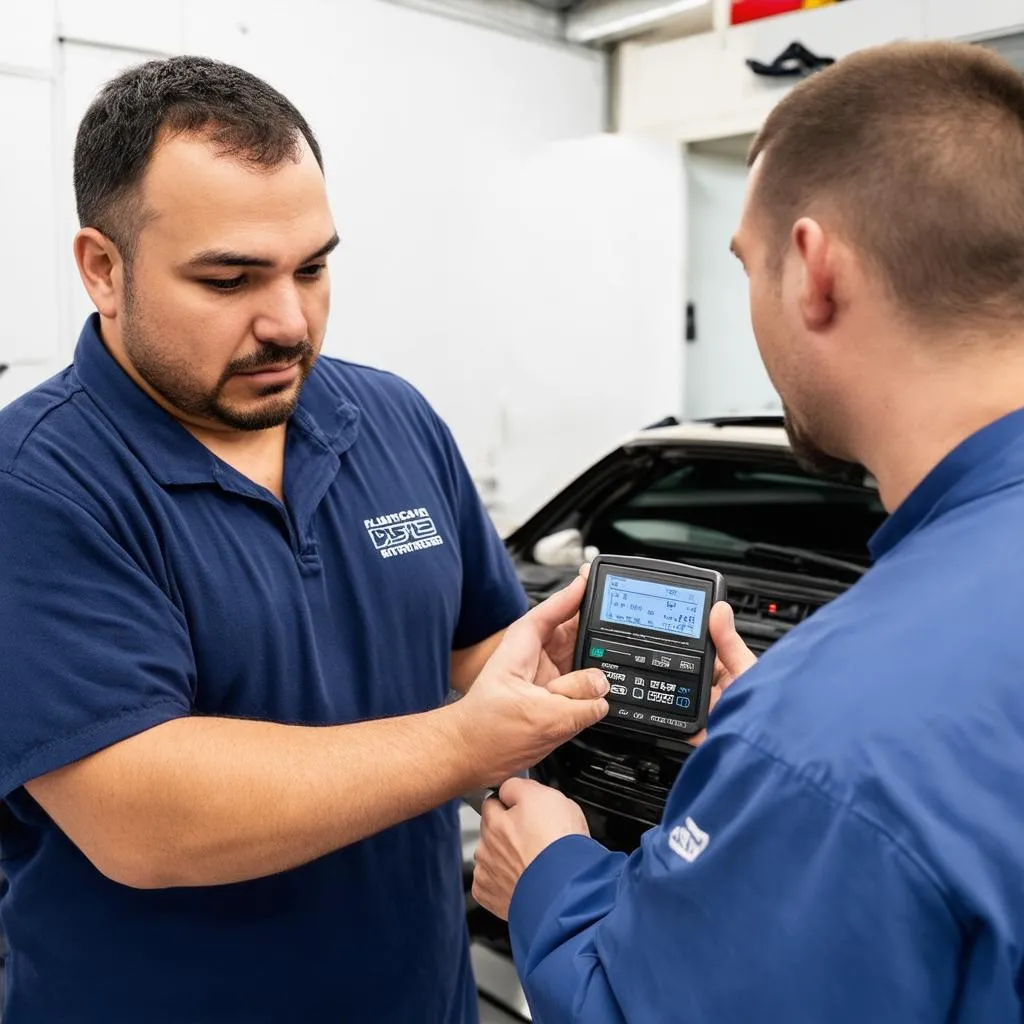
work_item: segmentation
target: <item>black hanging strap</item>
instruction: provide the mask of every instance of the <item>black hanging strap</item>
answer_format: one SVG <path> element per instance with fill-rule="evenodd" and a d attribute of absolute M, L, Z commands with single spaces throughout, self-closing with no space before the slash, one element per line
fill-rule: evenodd
<path fill-rule="evenodd" d="M 816 55 L 799 42 L 793 42 L 770 64 L 765 64 L 754 59 L 747 59 L 746 63 L 755 74 L 773 77 L 793 77 L 809 74 L 835 63 L 834 58 Z"/>

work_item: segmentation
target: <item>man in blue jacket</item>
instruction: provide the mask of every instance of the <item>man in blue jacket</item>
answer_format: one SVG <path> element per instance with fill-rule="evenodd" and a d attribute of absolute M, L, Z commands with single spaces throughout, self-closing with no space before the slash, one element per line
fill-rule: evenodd
<path fill-rule="evenodd" d="M 748 271 L 753 325 L 764 362 L 785 404 L 792 445 L 810 461 L 855 460 L 874 473 L 890 517 L 870 543 L 876 564 L 861 582 L 773 647 L 753 668 L 723 606 L 714 611 L 723 683 L 741 673 L 716 706 L 706 739 L 685 765 L 668 799 L 663 820 L 628 858 L 591 841 L 580 808 L 535 783 L 512 779 L 486 804 L 474 893 L 483 904 L 508 917 L 516 961 L 537 1023 L 881 1024 L 1020 1021 L 1024 1002 L 1024 673 L 1024 278 L 1024 82 L 1016 71 L 982 48 L 943 44 L 895 45 L 854 55 L 801 84 L 774 109 L 754 144 L 747 205 L 732 247 Z"/>

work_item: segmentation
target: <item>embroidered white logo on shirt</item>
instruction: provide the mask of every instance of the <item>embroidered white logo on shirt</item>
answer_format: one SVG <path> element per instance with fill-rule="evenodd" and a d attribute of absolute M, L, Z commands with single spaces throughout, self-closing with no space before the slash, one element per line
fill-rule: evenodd
<path fill-rule="evenodd" d="M 673 828 L 669 836 L 669 845 L 672 851 L 688 863 L 693 863 L 709 844 L 709 834 L 700 829 L 691 817 L 687 817 L 684 825 Z"/>
<path fill-rule="evenodd" d="M 364 525 L 376 549 L 383 558 L 389 558 L 439 546 L 445 543 L 426 508 L 413 508 L 364 520 Z"/>

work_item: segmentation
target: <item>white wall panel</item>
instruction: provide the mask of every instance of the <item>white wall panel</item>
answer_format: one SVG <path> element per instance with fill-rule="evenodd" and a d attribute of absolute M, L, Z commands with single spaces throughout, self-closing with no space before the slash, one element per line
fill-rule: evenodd
<path fill-rule="evenodd" d="M 0 67 L 46 73 L 52 72 L 55 31 L 55 11 L 54 0 L 0 0 Z"/>
<path fill-rule="evenodd" d="M 183 0 L 158 0 L 154 2 L 140 2 L 136 0 L 57 0 L 59 29 L 62 36 L 76 40 L 146 51 L 167 52 L 179 52 L 183 44 Z M 210 0 L 211 8 L 217 0 Z"/>
<path fill-rule="evenodd" d="M 0 363 L 46 363 L 55 358 L 58 348 L 57 234 L 54 213 L 54 172 L 52 112 L 52 84 L 44 79 L 0 74 L 0 125 L 6 126 L 0 140 L 0 164 L 3 168 L 3 186 L 0 190 L 0 285 L 4 309 L 0 332 Z"/>

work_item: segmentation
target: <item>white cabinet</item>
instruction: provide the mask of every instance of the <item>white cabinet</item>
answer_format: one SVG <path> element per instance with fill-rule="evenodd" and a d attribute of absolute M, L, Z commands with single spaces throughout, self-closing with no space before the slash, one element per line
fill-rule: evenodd
<path fill-rule="evenodd" d="M 904 39 L 917 39 L 925 37 L 925 0 L 857 0 L 815 9 L 804 10 L 666 42 L 624 45 L 620 53 L 618 107 L 619 126 L 622 131 L 661 134 L 688 141 L 743 134 L 755 131 L 769 111 L 792 86 L 793 80 L 756 76 L 745 63 L 749 57 L 770 64 L 791 42 L 800 42 L 816 54 L 839 58 L 864 47 Z"/>
<path fill-rule="evenodd" d="M 741 66 L 748 56 L 768 64 L 792 42 L 799 41 L 817 55 L 841 58 L 866 47 L 898 40 L 920 38 L 924 35 L 924 0 L 857 0 L 851 2 L 762 19 L 734 27 L 726 32 L 729 60 Z M 749 102 L 763 106 L 765 98 L 773 103 L 778 97 L 781 85 L 775 80 L 754 74 L 745 67 L 743 97 Z M 793 83 L 784 81 L 783 91 Z"/>

